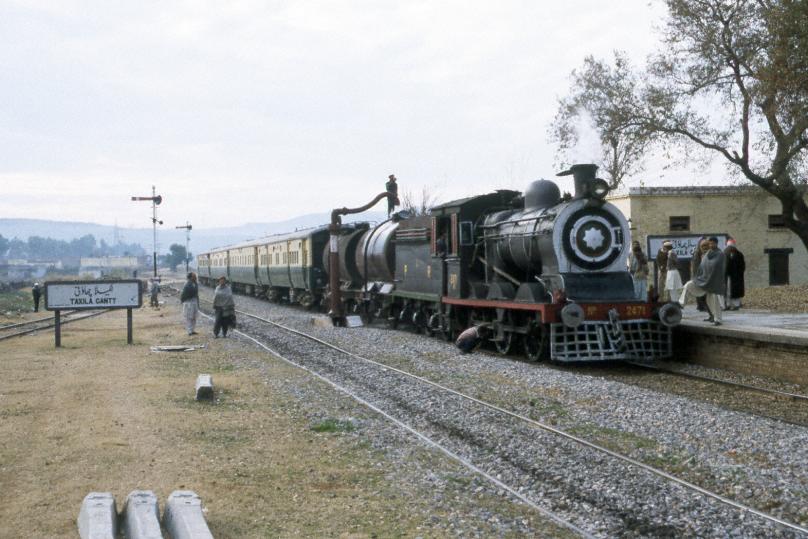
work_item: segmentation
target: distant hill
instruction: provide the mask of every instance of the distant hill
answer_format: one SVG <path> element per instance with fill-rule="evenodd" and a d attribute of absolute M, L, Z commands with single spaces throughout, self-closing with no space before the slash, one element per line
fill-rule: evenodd
<path fill-rule="evenodd" d="M 276 234 L 322 225 L 330 223 L 330 213 L 306 215 L 283 221 L 266 223 L 249 223 L 232 227 L 201 229 L 194 228 L 191 233 L 190 251 L 195 254 L 211 248 Z M 17 238 L 26 240 L 31 236 L 39 236 L 68 241 L 91 233 L 99 241 L 103 239 L 110 244 L 114 244 L 116 231 L 114 226 L 91 223 L 32 219 L 14 219 L 0 218 L 0 234 L 8 239 Z M 147 253 L 152 251 L 152 228 L 129 228 L 117 227 L 117 234 L 121 242 L 140 244 Z M 158 251 L 162 254 L 168 252 L 169 245 L 176 243 L 184 245 L 186 231 L 161 227 L 158 230 Z M 366 212 L 349 218 L 344 221 L 380 221 L 386 218 L 386 214 L 379 212 Z"/>

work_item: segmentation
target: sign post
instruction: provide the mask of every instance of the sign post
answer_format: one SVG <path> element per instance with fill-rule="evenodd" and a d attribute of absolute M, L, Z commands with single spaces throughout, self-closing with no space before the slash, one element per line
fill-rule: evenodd
<path fill-rule="evenodd" d="M 61 347 L 61 321 L 60 310 L 57 309 L 55 312 L 55 348 Z"/>
<path fill-rule="evenodd" d="M 133 344 L 132 315 L 132 309 L 142 307 L 142 292 L 140 280 L 100 280 L 98 281 L 56 281 L 44 283 L 45 293 L 45 310 L 55 311 L 55 347 L 61 347 L 61 309 L 79 310 L 112 309 L 127 309 L 127 344 Z"/>

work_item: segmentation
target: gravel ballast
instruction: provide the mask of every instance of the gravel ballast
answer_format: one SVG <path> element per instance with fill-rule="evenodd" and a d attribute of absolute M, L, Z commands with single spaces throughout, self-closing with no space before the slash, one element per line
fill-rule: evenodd
<path fill-rule="evenodd" d="M 808 524 L 806 490 L 806 429 L 617 381 L 481 354 L 461 356 L 450 344 L 419 335 L 374 328 L 337 329 L 311 326 L 312 313 L 239 296 L 240 308 L 304 330 L 366 357 L 398 366 L 525 415 L 548 422 L 738 501 L 797 524 Z M 331 356 L 326 363 L 321 349 L 308 355 L 364 396 L 371 392 L 376 403 L 393 415 L 410 418 L 412 426 L 425 431 L 511 485 L 518 485 L 546 507 L 564 514 L 577 524 L 601 535 L 647 536 L 673 534 L 739 535 L 781 533 L 749 515 L 743 520 L 739 511 L 710 501 L 602 455 L 585 451 L 552 435 L 482 410 L 471 411 L 469 405 L 402 381 L 386 384 L 377 367 L 357 366 L 358 361 Z M 254 325 L 256 331 L 266 332 L 271 345 L 286 346 L 290 354 L 303 352 L 300 339 Z"/>

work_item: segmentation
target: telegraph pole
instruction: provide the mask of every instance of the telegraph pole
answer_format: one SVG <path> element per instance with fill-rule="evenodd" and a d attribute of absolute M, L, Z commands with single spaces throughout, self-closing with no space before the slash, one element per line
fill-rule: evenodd
<path fill-rule="evenodd" d="M 152 205 L 153 239 L 153 274 L 156 279 L 157 276 L 157 224 L 163 225 L 163 221 L 159 221 L 156 217 L 156 206 L 162 202 L 162 196 L 156 194 L 156 187 L 152 186 L 152 197 L 131 197 L 132 201 L 152 201 Z"/>
<path fill-rule="evenodd" d="M 176 226 L 175 229 L 186 229 L 186 246 L 185 261 L 186 275 L 189 271 L 189 265 L 190 255 L 189 251 L 190 233 L 192 229 L 192 225 L 186 220 L 186 225 L 182 226 Z"/>

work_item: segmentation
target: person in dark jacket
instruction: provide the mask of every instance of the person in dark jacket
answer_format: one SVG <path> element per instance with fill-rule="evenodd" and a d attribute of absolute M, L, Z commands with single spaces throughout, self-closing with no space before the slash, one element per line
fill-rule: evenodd
<path fill-rule="evenodd" d="M 196 335 L 195 328 L 199 310 L 197 276 L 193 271 L 187 274 L 187 280 L 180 294 L 180 301 L 182 302 L 183 316 L 188 335 Z"/>
<path fill-rule="evenodd" d="M 160 285 L 158 279 L 152 279 L 149 292 L 150 294 L 150 306 L 159 309 L 159 301 Z"/>
<path fill-rule="evenodd" d="M 709 249 L 709 245 L 706 237 L 702 237 L 699 241 L 697 248 L 694 250 L 690 264 L 690 272 L 691 280 L 697 273 L 703 256 Z M 704 312 L 708 311 L 706 303 L 706 296 L 697 297 L 697 310 Z"/>
<path fill-rule="evenodd" d="M 388 176 L 388 180 L 385 185 L 386 191 L 391 195 L 388 198 L 388 217 L 392 214 L 396 206 L 400 204 L 398 197 L 398 188 L 396 176 L 392 174 Z"/>
<path fill-rule="evenodd" d="M 655 261 L 658 274 L 656 285 L 656 290 L 659 296 L 659 301 L 667 301 L 668 295 L 666 288 L 666 284 L 668 263 L 668 254 L 669 250 L 666 246 L 672 244 L 666 240 L 660 248 L 656 255 Z"/>
<path fill-rule="evenodd" d="M 34 312 L 38 312 L 41 295 L 42 292 L 40 284 L 37 282 L 35 282 L 32 288 L 32 293 L 34 305 Z"/>
<path fill-rule="evenodd" d="M 745 269 L 745 262 L 744 255 L 738 250 L 734 239 L 729 239 L 724 253 L 726 258 L 726 273 L 727 285 L 726 306 L 727 310 L 738 310 L 741 306 L 741 298 L 744 297 L 745 291 L 744 277 Z"/>
<path fill-rule="evenodd" d="M 223 338 L 227 338 L 228 329 L 235 326 L 235 304 L 232 291 L 227 282 L 226 278 L 223 276 L 218 279 L 218 285 L 215 290 L 214 294 L 213 305 L 215 314 L 214 333 L 215 338 L 219 338 L 219 333 L 221 330 Z"/>
<path fill-rule="evenodd" d="M 679 301 L 683 309 L 686 303 L 688 295 L 698 296 L 706 296 L 706 302 L 711 314 L 705 321 L 711 322 L 715 325 L 721 325 L 722 319 L 720 297 L 724 295 L 726 290 L 725 271 L 726 260 L 724 254 L 718 247 L 718 240 L 715 236 L 708 239 L 709 249 L 703 256 L 695 277 L 685 284 Z"/>

